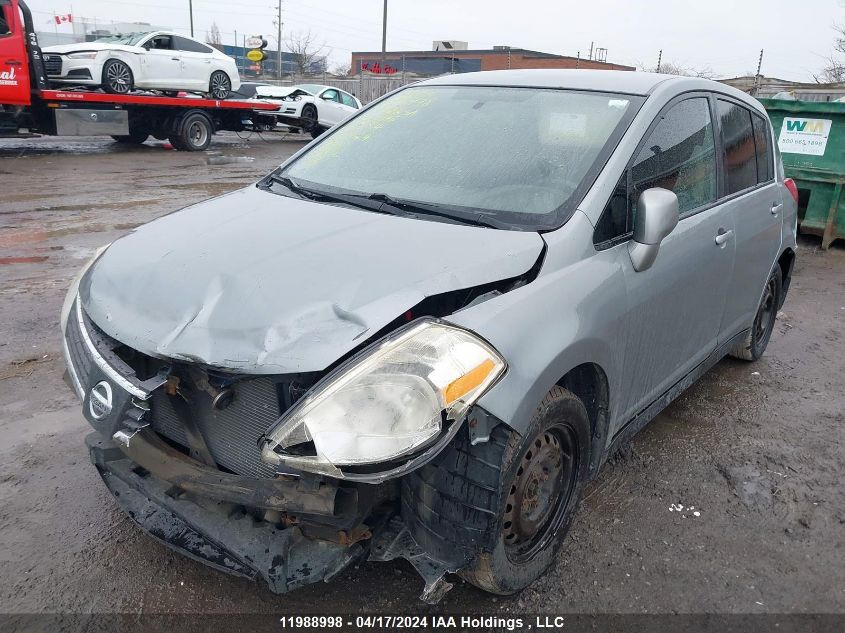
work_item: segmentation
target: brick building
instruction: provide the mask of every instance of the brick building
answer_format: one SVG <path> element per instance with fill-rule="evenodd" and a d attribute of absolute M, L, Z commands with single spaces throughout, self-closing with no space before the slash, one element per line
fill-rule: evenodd
<path fill-rule="evenodd" d="M 494 49 L 437 51 L 397 51 L 386 52 L 384 65 L 381 52 L 353 52 L 351 56 L 351 73 L 356 74 L 360 72 L 387 75 L 405 72 L 420 75 L 436 75 L 453 72 L 468 72 L 486 70 L 545 68 L 568 69 L 577 68 L 634 71 L 635 67 L 631 66 L 541 52 L 518 48 L 502 47 L 494 47 Z"/>

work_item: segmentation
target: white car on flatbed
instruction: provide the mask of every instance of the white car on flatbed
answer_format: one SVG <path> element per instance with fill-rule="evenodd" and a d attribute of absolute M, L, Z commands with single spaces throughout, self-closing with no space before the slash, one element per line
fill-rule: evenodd
<path fill-rule="evenodd" d="M 359 110 L 362 106 L 360 100 L 352 94 L 334 87 L 315 84 L 300 84 L 292 86 L 279 86 L 270 84 L 245 82 L 236 96 L 257 99 L 279 104 L 278 112 L 262 112 L 262 118 L 273 115 L 279 123 L 308 132 L 315 138 L 327 129 L 341 122 Z"/>
<path fill-rule="evenodd" d="M 113 94 L 126 94 L 136 89 L 175 91 L 194 91 L 206 93 L 216 99 L 225 99 L 241 85 L 235 60 L 215 48 L 186 36 L 164 31 L 151 31 L 93 41 L 46 47 L 42 49 L 45 69 L 51 83 L 96 87 Z"/>

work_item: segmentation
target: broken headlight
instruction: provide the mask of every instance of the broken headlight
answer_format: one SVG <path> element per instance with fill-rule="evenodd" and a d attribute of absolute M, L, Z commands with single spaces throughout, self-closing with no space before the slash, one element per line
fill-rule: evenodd
<path fill-rule="evenodd" d="M 470 332 L 438 321 L 422 320 L 410 324 L 386 337 L 329 374 L 280 419 L 268 432 L 261 456 L 265 461 L 342 478 L 342 467 L 358 467 L 389 462 L 414 454 L 436 441 L 444 431 L 444 422 L 462 420 L 468 410 L 505 370 L 505 361 L 489 344 Z"/>
<path fill-rule="evenodd" d="M 106 250 L 112 244 L 110 243 L 96 249 L 93 255 L 78 272 L 72 280 L 63 303 L 60 318 L 60 323 L 62 336 L 64 336 L 66 331 L 68 318 L 73 304 L 77 297 L 80 283 L 84 275 Z"/>

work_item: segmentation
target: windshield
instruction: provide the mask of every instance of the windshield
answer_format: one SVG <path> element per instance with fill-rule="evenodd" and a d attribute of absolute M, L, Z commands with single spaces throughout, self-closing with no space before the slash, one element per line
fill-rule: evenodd
<path fill-rule="evenodd" d="M 605 160 L 643 99 L 626 95 L 590 93 L 550 89 L 467 86 L 421 86 L 403 90 L 362 112 L 286 168 L 283 175 L 312 190 L 362 194 L 382 194 L 396 200 L 411 201 L 451 208 L 463 214 L 470 212 L 522 230 L 540 230 L 558 227 L 569 217 L 566 203 L 576 204 L 594 179 L 600 155 Z"/>
<path fill-rule="evenodd" d="M 117 35 L 100 38 L 94 41 L 98 42 L 134 46 L 138 45 L 143 40 L 151 33 L 149 32 L 144 32 L 142 33 L 133 33 Z"/>
<path fill-rule="evenodd" d="M 315 95 L 326 86 L 311 84 L 299 84 L 293 87 L 301 89 L 313 95 Z"/>

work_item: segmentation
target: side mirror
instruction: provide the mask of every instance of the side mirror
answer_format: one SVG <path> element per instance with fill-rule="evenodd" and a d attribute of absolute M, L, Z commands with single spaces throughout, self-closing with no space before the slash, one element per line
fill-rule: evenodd
<path fill-rule="evenodd" d="M 629 253 L 634 269 L 639 272 L 646 270 L 651 267 L 657 256 L 661 242 L 677 227 L 679 216 L 678 198 L 674 192 L 661 188 L 651 188 L 642 192 L 639 198 L 632 240 L 629 244 Z"/>

